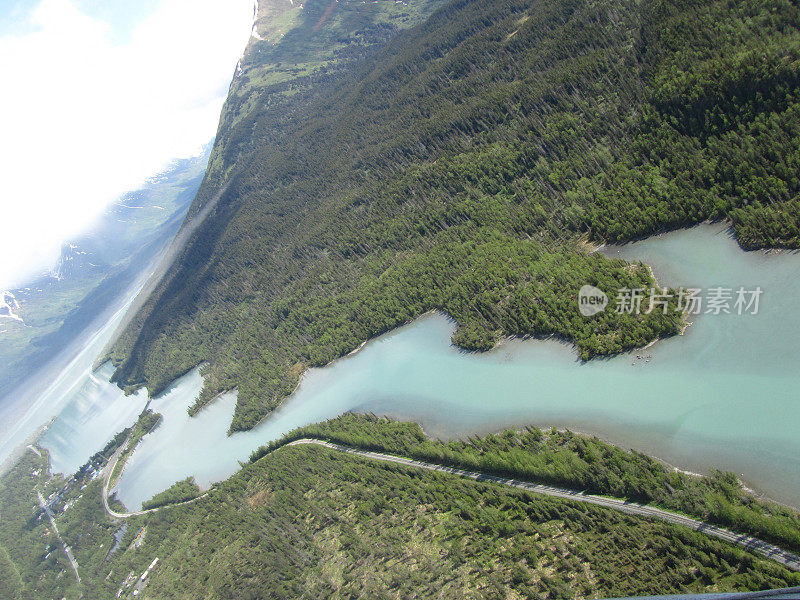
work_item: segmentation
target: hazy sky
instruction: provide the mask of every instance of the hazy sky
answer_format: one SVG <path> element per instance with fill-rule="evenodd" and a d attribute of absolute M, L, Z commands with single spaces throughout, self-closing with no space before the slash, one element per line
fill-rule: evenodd
<path fill-rule="evenodd" d="M 195 155 L 215 134 L 219 112 L 236 65 L 251 31 L 254 0 L 0 0 L 0 197 L 0 291 L 22 283 L 24 278 L 51 266 L 58 256 L 61 243 L 85 229 L 108 203 L 127 190 L 134 189 L 173 159 Z"/>

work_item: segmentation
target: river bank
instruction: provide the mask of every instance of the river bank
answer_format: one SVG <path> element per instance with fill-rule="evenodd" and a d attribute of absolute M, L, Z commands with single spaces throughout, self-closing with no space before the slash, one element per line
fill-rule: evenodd
<path fill-rule="evenodd" d="M 235 392 L 224 394 L 190 419 L 187 412 L 203 386 L 197 369 L 178 380 L 163 394 L 151 400 L 152 409 L 164 415 L 162 427 L 146 437 L 132 455 L 117 492 L 130 509 L 176 482 L 192 475 L 203 488 L 230 476 L 255 448 L 300 426 L 329 419 L 351 410 L 385 414 L 421 423 L 427 433 L 440 438 L 474 435 L 527 424 L 558 427 L 595 435 L 622 447 L 633 448 L 690 472 L 707 473 L 713 467 L 735 472 L 750 487 L 784 504 L 800 505 L 800 443 L 797 439 L 800 379 L 793 332 L 792 298 L 800 296 L 796 275 L 800 272 L 800 258 L 795 254 L 743 253 L 720 226 L 706 225 L 610 250 L 621 258 L 646 260 L 666 286 L 761 285 L 765 291 L 760 315 L 697 315 L 684 335 L 659 341 L 647 350 L 652 359 L 636 361 L 636 352 L 602 360 L 581 361 L 572 346 L 556 339 L 508 339 L 488 353 L 462 353 L 449 343 L 455 326 L 449 318 L 435 312 L 368 342 L 355 353 L 304 374 L 295 392 L 271 416 L 251 431 L 228 434 L 236 398 Z"/>

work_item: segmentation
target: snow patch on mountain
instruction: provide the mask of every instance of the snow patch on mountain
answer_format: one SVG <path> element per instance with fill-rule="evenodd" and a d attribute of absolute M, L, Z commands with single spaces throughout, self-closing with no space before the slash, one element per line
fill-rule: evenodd
<path fill-rule="evenodd" d="M 19 309 L 19 304 L 14 294 L 9 291 L 0 292 L 0 319 L 8 319 L 17 321 L 24 324 L 24 320 L 14 312 Z"/>
<path fill-rule="evenodd" d="M 77 276 L 85 272 L 87 265 L 94 266 L 88 261 L 89 255 L 86 251 L 79 248 L 76 244 L 68 243 L 63 243 L 61 254 L 57 263 L 50 271 L 48 275 L 57 281 L 59 281 Z"/>

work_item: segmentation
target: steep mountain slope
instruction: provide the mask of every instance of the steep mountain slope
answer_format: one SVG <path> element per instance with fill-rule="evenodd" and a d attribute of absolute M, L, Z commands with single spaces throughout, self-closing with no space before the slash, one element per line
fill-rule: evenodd
<path fill-rule="evenodd" d="M 470 349 L 488 349 L 503 335 L 556 334 L 574 340 L 584 358 L 634 347 L 679 330 L 681 315 L 654 313 L 636 316 L 607 311 L 589 320 L 580 315 L 574 298 L 582 284 L 595 284 L 613 297 L 619 287 L 653 287 L 648 270 L 586 252 L 585 239 L 620 241 L 709 219 L 730 218 L 744 247 L 798 246 L 798 145 L 800 137 L 798 8 L 789 1 L 758 2 L 523 0 L 455 0 L 432 14 L 423 24 L 396 35 L 378 51 L 388 34 L 365 47 L 353 43 L 367 35 L 357 28 L 338 40 L 356 56 L 290 81 L 279 58 L 293 55 L 292 75 L 299 69 L 298 52 L 320 52 L 315 36 L 354 2 L 305 3 L 320 16 L 275 44 L 272 57 L 259 63 L 260 45 L 252 44 L 242 64 L 247 83 L 234 82 L 210 168 L 192 211 L 197 211 L 215 195 L 219 200 L 178 261 L 112 351 L 120 384 L 159 392 L 177 375 L 206 360 L 206 385 L 197 408 L 223 390 L 239 387 L 239 399 L 232 429 L 251 428 L 292 390 L 304 368 L 325 363 L 358 347 L 361 342 L 432 309 L 445 310 L 460 323 L 453 342 Z"/>
<path fill-rule="evenodd" d="M 153 262 L 176 233 L 200 185 L 208 158 L 208 147 L 200 156 L 177 161 L 137 190 L 129 192 L 108 207 L 88 231 L 64 244 L 60 259 L 51 272 L 33 278 L 24 288 L 12 290 L 21 321 L 0 318 L 0 398 L 10 393 L 14 386 L 40 369 L 71 344 L 84 343 L 94 332 L 98 320 L 118 302 L 142 274 L 149 272 Z M 75 356 L 64 356 L 65 363 Z"/>
<path fill-rule="evenodd" d="M 314 0 L 304 3 L 291 0 L 261 0 L 256 3 L 256 12 L 252 35 L 235 72 L 222 114 L 204 185 L 190 215 L 194 214 L 209 198 L 214 196 L 234 171 L 238 160 L 246 153 L 258 148 L 260 141 L 253 133 L 254 124 L 268 107 L 275 114 L 279 114 L 291 104 L 291 97 L 300 92 L 307 92 L 364 57 L 370 51 L 385 44 L 397 31 L 417 24 L 447 0 L 417 0 L 411 3 L 386 0 L 370 3 L 351 0 Z"/>

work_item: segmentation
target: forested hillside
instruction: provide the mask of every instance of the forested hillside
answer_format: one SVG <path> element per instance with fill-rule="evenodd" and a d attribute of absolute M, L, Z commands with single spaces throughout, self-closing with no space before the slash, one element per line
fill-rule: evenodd
<path fill-rule="evenodd" d="M 633 451 L 626 451 L 595 438 L 564 431 L 542 431 L 534 427 L 521 431 L 508 430 L 483 437 L 445 442 L 428 438 L 417 423 L 396 421 L 375 416 L 348 413 L 332 420 L 296 429 L 283 438 L 252 452 L 251 463 L 291 441 L 306 437 L 325 440 L 363 449 L 389 453 L 468 470 L 548 484 L 660 506 L 766 540 L 793 551 L 800 551 L 800 514 L 794 509 L 760 499 L 745 491 L 734 473 L 714 471 L 710 477 L 691 476 L 668 467 L 649 456 Z"/>
<path fill-rule="evenodd" d="M 0 481 L 0 589 L 4 600 L 58 598 L 103 600 L 117 597 L 130 598 L 140 584 L 139 598 L 253 599 L 258 598 L 531 598 L 550 599 L 627 597 L 633 595 L 770 589 L 800 584 L 800 575 L 774 562 L 688 528 L 632 516 L 599 507 L 391 463 L 383 463 L 317 446 L 283 447 L 256 460 L 194 502 L 130 518 L 122 522 L 107 515 L 101 502 L 102 482 L 90 476 L 64 493 L 53 509 L 61 537 L 73 553 L 81 580 L 79 585 L 61 545 L 38 506 L 36 489 L 46 496 L 63 487 L 63 478 L 49 474 L 47 457 L 28 452 Z M 335 433 L 398 452 L 422 448 L 467 457 L 482 449 L 484 461 L 510 464 L 509 458 L 532 465 L 551 458 L 551 468 L 565 471 L 589 460 L 599 473 L 615 473 L 621 462 L 636 468 L 626 473 L 627 480 L 668 495 L 670 481 L 677 499 L 691 497 L 704 484 L 681 486 L 687 479 L 673 473 L 659 476 L 657 463 L 571 433 L 560 452 L 551 452 L 546 436 L 531 444 L 535 430 L 515 435 L 494 436 L 448 445 L 421 439 L 417 426 L 352 416 L 312 427 L 320 432 Z M 152 505 L 181 501 L 197 492 L 191 481 L 183 481 L 151 500 Z M 730 504 L 744 513 L 753 512 L 752 496 L 734 493 Z M 710 479 L 707 485 L 719 494 L 732 493 L 733 488 Z M 141 575 L 157 557 L 159 561 L 143 585 Z M 107 456 L 125 439 L 124 432 L 107 447 Z"/>
<path fill-rule="evenodd" d="M 363 341 L 434 308 L 448 313 L 460 324 L 453 341 L 467 349 L 488 349 L 503 335 L 556 334 L 573 340 L 584 358 L 634 347 L 679 330 L 680 315 L 620 315 L 608 311 L 589 320 L 577 313 L 576 294 L 582 284 L 592 284 L 613 295 L 618 287 L 652 287 L 648 270 L 586 252 L 584 241 L 623 241 L 709 219 L 729 218 L 743 247 L 799 246 L 800 135 L 798 7 L 790 1 L 610 0 L 457 0 L 446 3 L 408 1 L 413 11 L 399 2 L 307 1 L 300 13 L 280 12 L 288 32 L 250 44 L 225 109 L 209 172 L 192 210 L 220 198 L 170 272 L 111 352 L 120 385 L 160 391 L 176 376 L 206 360 L 206 385 L 197 408 L 225 389 L 240 389 L 232 429 L 251 428 L 292 390 L 304 370 L 350 352 Z"/>

